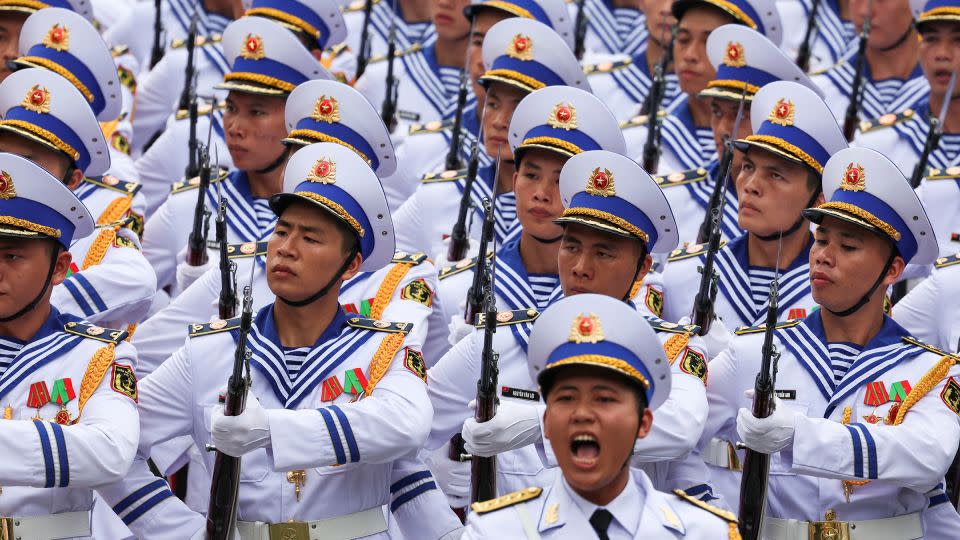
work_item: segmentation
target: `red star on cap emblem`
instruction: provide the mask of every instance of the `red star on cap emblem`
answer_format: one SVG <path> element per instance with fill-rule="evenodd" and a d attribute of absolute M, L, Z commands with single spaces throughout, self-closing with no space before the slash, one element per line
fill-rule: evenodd
<path fill-rule="evenodd" d="M 50 94 L 47 89 L 38 85 L 34 85 L 28 92 L 21 103 L 21 106 L 30 111 L 42 114 L 50 113 Z"/>
<path fill-rule="evenodd" d="M 616 195 L 614 184 L 614 174 L 608 169 L 597 167 L 591 173 L 585 190 L 588 194 L 598 196 L 607 197 Z"/>
<path fill-rule="evenodd" d="M 319 122 L 335 123 L 340 121 L 340 111 L 338 102 L 335 98 L 322 95 L 316 101 L 312 118 Z"/>
<path fill-rule="evenodd" d="M 841 182 L 840 188 L 847 191 L 862 191 L 866 189 L 865 180 L 865 170 L 861 164 L 855 164 L 851 162 L 847 166 Z"/>
<path fill-rule="evenodd" d="M 7 200 L 13 198 L 17 195 L 11 175 L 5 171 L 0 171 L 0 199 Z"/>
<path fill-rule="evenodd" d="M 580 314 L 575 318 L 568 336 L 568 341 L 576 343 L 596 343 L 605 339 L 605 337 L 598 317 L 594 314 Z"/>
<path fill-rule="evenodd" d="M 583 318 L 580 323 L 578 329 L 581 335 L 586 336 L 590 335 L 593 330 L 594 326 L 592 318 Z"/>
<path fill-rule="evenodd" d="M 576 110 L 571 103 L 557 103 L 552 110 L 547 119 L 547 124 L 552 127 L 567 130 L 575 129 L 578 127 L 577 114 Z"/>
<path fill-rule="evenodd" d="M 742 67 L 746 65 L 743 46 L 742 44 L 735 42 L 729 42 L 726 49 L 725 56 L 722 64 L 733 67 Z"/>
<path fill-rule="evenodd" d="M 529 36 L 525 36 L 520 34 L 516 34 L 507 49 L 507 54 L 508 56 L 522 60 L 528 61 L 533 59 L 533 43 Z"/>
<path fill-rule="evenodd" d="M 69 32 L 67 28 L 59 24 L 54 24 L 47 33 L 42 41 L 42 43 L 45 47 L 59 51 L 64 51 L 68 50 L 69 44 Z"/>
<path fill-rule="evenodd" d="M 248 34 L 244 42 L 243 47 L 240 52 L 240 57 L 247 59 L 252 59 L 257 60 L 265 57 L 264 46 L 262 38 L 253 34 Z"/>
<path fill-rule="evenodd" d="M 335 162 L 328 158 L 322 158 L 316 161 L 311 171 L 307 176 L 308 181 L 326 184 L 331 184 L 335 182 L 336 168 Z"/>
<path fill-rule="evenodd" d="M 785 98 L 779 99 L 767 119 L 772 123 L 783 126 L 790 126 L 794 125 L 795 110 L 793 102 Z"/>

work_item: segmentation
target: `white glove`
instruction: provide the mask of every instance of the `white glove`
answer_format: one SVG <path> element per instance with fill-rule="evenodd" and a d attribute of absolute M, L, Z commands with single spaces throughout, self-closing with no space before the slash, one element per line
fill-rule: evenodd
<path fill-rule="evenodd" d="M 488 422 L 479 423 L 472 417 L 465 420 L 463 425 L 462 434 L 465 443 L 464 446 L 468 453 L 484 457 L 489 457 L 538 442 L 542 439 L 542 435 L 539 420 L 541 411 L 538 407 L 510 401 L 501 401 L 494 417 Z M 468 406 L 472 409 L 476 410 L 476 401 L 472 400 Z"/>
<path fill-rule="evenodd" d="M 452 316 L 448 325 L 448 341 L 451 346 L 455 346 L 458 342 L 473 332 L 476 329 L 469 324 L 468 325 L 461 314 Z"/>
<path fill-rule="evenodd" d="M 707 358 L 714 358 L 723 351 L 728 348 L 732 337 L 731 333 L 727 328 L 721 319 L 717 317 L 711 323 L 709 332 L 705 335 L 702 338 L 707 349 Z"/>
<path fill-rule="evenodd" d="M 739 409 L 737 420 L 737 432 L 740 439 L 750 449 L 767 454 L 772 454 L 778 452 L 792 444 L 795 432 L 795 423 L 799 414 L 783 404 L 779 399 L 775 398 L 774 405 L 775 409 L 769 417 L 761 419 L 755 417 L 750 410 L 743 408 Z M 753 397 L 753 389 L 745 393 L 748 398 Z"/>
<path fill-rule="evenodd" d="M 452 508 L 463 508 L 469 504 L 471 483 L 470 472 L 470 462 L 455 461 L 448 458 L 450 446 L 449 442 L 425 458 L 425 463 L 430 470 L 441 490 L 447 497 L 449 504 Z"/>
<path fill-rule="evenodd" d="M 191 266 L 184 260 L 177 264 L 176 275 L 176 291 L 181 292 L 185 290 L 194 282 L 198 279 L 209 269 L 213 267 L 214 263 L 211 259 L 206 264 L 199 266 Z"/>
<path fill-rule="evenodd" d="M 267 414 L 255 396 L 248 392 L 245 411 L 238 416 L 223 416 L 223 406 L 216 408 L 211 414 L 211 433 L 216 449 L 232 457 L 239 457 L 252 451 L 270 445 L 270 432 Z"/>

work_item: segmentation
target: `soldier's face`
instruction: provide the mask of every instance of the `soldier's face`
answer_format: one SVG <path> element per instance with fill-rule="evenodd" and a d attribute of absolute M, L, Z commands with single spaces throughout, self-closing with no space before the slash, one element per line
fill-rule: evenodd
<path fill-rule="evenodd" d="M 714 98 L 710 100 L 712 132 L 718 155 L 723 155 L 723 141 L 725 137 L 730 137 L 735 123 L 738 110 L 739 102 L 731 100 Z M 745 102 L 743 113 L 737 133 L 733 135 L 733 140 L 744 138 L 752 134 L 752 128 L 750 118 L 750 102 Z M 732 171 L 740 171 L 740 155 L 734 152 Z"/>
<path fill-rule="evenodd" d="M 814 243 L 810 251 L 811 294 L 817 303 L 833 311 L 842 311 L 857 303 L 877 279 L 891 252 L 891 245 L 889 241 L 857 225 L 831 217 L 825 217 L 814 233 Z M 880 312 L 885 290 L 898 279 L 904 269 L 904 260 L 897 255 L 870 301 L 877 304 L 876 313 Z"/>
<path fill-rule="evenodd" d="M 16 154 L 29 160 L 40 166 L 55 177 L 63 179 L 70 165 L 70 159 L 64 154 L 37 142 L 28 139 L 22 136 L 3 130 L 0 134 L 0 152 Z"/>
<path fill-rule="evenodd" d="M 725 24 L 733 22 L 732 18 L 715 8 L 706 6 L 690 8 L 678 23 L 678 32 L 674 48 L 674 56 L 675 68 L 682 91 L 690 95 L 694 96 L 704 89 L 709 81 L 715 78 L 716 72 L 709 60 L 706 51 L 706 42 L 709 35 L 714 29 Z"/>
<path fill-rule="evenodd" d="M 18 51 L 19 38 L 22 27 L 27 17 L 24 13 L 6 11 L 0 13 L 0 63 L 0 82 L 6 78 L 11 72 L 7 66 L 7 62 L 15 59 L 19 56 Z"/>
<path fill-rule="evenodd" d="M 469 22 L 464 13 L 464 9 L 470 4 L 470 0 L 433 0 L 432 5 L 432 19 L 439 38 L 447 40 L 458 40 L 466 38 L 469 32 L 470 26 Z"/>
<path fill-rule="evenodd" d="M 790 228 L 798 220 L 803 209 L 807 208 L 813 193 L 807 186 L 808 173 L 804 166 L 775 156 L 771 153 L 757 148 L 749 148 L 745 154 L 737 151 L 743 159 L 740 171 L 736 178 L 735 186 L 739 202 L 738 221 L 741 227 L 757 235 L 770 235 Z"/>
<path fill-rule="evenodd" d="M 346 247 L 343 227 L 327 212 L 312 204 L 294 202 L 279 216 L 275 231 L 268 241 L 267 270 L 268 285 L 273 293 L 280 297 L 295 301 L 307 298 L 326 286 L 349 253 Z M 341 278 L 347 280 L 356 274 L 362 261 L 358 254 Z"/>
<path fill-rule="evenodd" d="M 246 171 L 263 169 L 273 164 L 284 150 L 281 142 L 287 133 L 284 121 L 285 97 L 262 96 L 232 91 L 226 99 L 226 107 L 223 117 L 227 145 L 234 164 L 238 169 Z"/>
<path fill-rule="evenodd" d="M 470 58 L 469 75 L 478 104 L 482 106 L 486 89 L 478 81 L 485 71 L 482 55 L 482 47 L 484 38 L 491 27 L 497 23 L 511 17 L 505 12 L 498 9 L 482 9 L 475 14 L 472 33 L 469 45 L 468 57 Z M 479 109 L 477 113 L 483 113 Z"/>
<path fill-rule="evenodd" d="M 584 293 L 595 293 L 621 299 L 631 290 L 642 249 L 639 240 L 608 234 L 580 224 L 572 223 L 566 226 L 561 243 L 558 261 L 561 286 L 566 296 Z M 647 254 L 636 280 L 641 280 L 646 274 L 652 263 L 652 258 Z"/>
<path fill-rule="evenodd" d="M 897 43 L 911 27 L 913 19 L 909 0 L 849 0 L 849 10 L 851 21 L 854 25 L 857 32 L 861 31 L 863 25 L 868 16 L 872 3 L 871 31 L 867 41 L 868 47 L 876 49 L 886 49 Z"/>
<path fill-rule="evenodd" d="M 483 136 L 485 149 L 489 156 L 494 157 L 498 155 L 498 147 L 502 160 L 509 161 L 513 160 L 512 150 L 508 140 L 508 134 L 510 122 L 517 106 L 527 93 L 515 87 L 497 82 L 491 82 L 487 90 L 486 106 L 483 116 Z"/>
<path fill-rule="evenodd" d="M 0 236 L 0 317 L 6 317 L 14 314 L 23 308 L 37 296 L 41 291 L 50 268 L 53 248 L 50 240 L 6 238 Z M 72 259 L 69 251 L 61 250 L 57 257 L 50 288 L 63 282 Z M 51 293 L 48 289 L 47 296 Z"/>
<path fill-rule="evenodd" d="M 514 175 L 514 192 L 517 200 L 516 204 L 517 216 L 525 232 L 539 239 L 556 239 L 562 235 L 562 227 L 552 222 L 564 212 L 559 189 L 560 172 L 567 158 L 555 152 L 538 149 L 532 149 L 525 152 L 518 171 Z"/>
<path fill-rule="evenodd" d="M 941 96 L 946 93 L 952 72 L 960 68 L 960 24 L 944 22 L 928 23 L 924 26 L 920 48 L 920 63 L 931 88 L 931 93 Z M 954 97 L 960 92 L 960 88 L 955 88 Z"/>
<path fill-rule="evenodd" d="M 676 18 L 673 16 L 670 8 L 674 0 L 646 0 L 646 7 L 645 8 L 647 29 L 651 39 L 657 41 L 661 46 L 665 46 L 669 44 L 671 32 L 671 26 L 676 23 Z"/>
<path fill-rule="evenodd" d="M 653 420 L 652 412 L 645 409 L 641 417 L 635 392 L 620 379 L 597 368 L 583 367 L 569 367 L 560 372 L 548 395 L 544 417 L 544 436 L 549 439 L 565 479 L 578 494 L 596 504 L 607 504 L 621 492 L 629 478 L 628 462 L 636 439 L 646 437 Z"/>

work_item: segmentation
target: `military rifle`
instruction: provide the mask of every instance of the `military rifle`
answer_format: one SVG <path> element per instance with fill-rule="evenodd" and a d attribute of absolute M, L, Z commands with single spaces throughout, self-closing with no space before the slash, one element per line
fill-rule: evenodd
<path fill-rule="evenodd" d="M 588 22 L 588 19 L 585 12 L 585 8 L 586 0 L 577 0 L 577 4 L 578 8 L 574 26 L 575 34 L 574 51 L 573 51 L 577 59 L 582 59 L 585 47 L 585 40 Z"/>
<path fill-rule="evenodd" d="M 812 4 L 810 12 L 807 19 L 807 25 L 803 41 L 802 41 L 798 51 L 796 63 L 801 70 L 805 73 L 809 71 L 809 66 L 811 54 L 813 32 L 815 28 L 816 20 L 820 6 L 822 0 L 812 0 Z"/>
<path fill-rule="evenodd" d="M 661 103 L 666 92 L 666 80 L 667 70 L 673 59 L 673 48 L 677 32 L 677 26 L 673 25 L 671 29 L 671 39 L 665 50 L 659 63 L 655 66 L 652 84 L 645 104 L 641 112 L 647 114 L 647 123 L 648 127 L 646 140 L 643 148 L 642 159 L 644 169 L 651 175 L 656 174 L 660 155 L 659 144 L 660 146 L 662 124 L 659 117 Z"/>
<path fill-rule="evenodd" d="M 739 528 L 741 536 L 744 540 L 759 540 L 764 517 L 770 464 L 770 455 L 746 448 L 743 462 L 739 506 Z M 773 413 L 775 406 L 775 385 L 780 355 L 773 342 L 778 313 L 779 247 L 778 249 L 777 274 L 770 286 L 760 370 L 755 381 L 755 392 L 752 413 L 757 418 L 767 418 Z"/>
<path fill-rule="evenodd" d="M 236 283 L 236 263 L 229 259 L 226 217 L 228 204 L 221 190 L 218 208 L 218 213 L 215 223 L 215 232 L 219 250 L 219 267 L 221 287 L 218 302 L 219 317 L 225 320 L 235 317 L 237 304 Z M 256 265 L 256 254 L 254 254 L 253 264 Z"/>
<path fill-rule="evenodd" d="M 717 276 L 714 269 L 717 254 L 720 248 L 724 207 L 726 202 L 726 191 L 731 170 L 734 147 L 733 141 L 739 131 L 739 127 L 743 117 L 746 93 L 744 88 L 740 101 L 732 132 L 725 142 L 723 159 L 718 169 L 720 175 L 717 180 L 712 193 L 708 210 L 701 228 L 701 236 L 705 226 L 707 232 L 704 240 L 697 239 L 699 243 L 707 242 L 708 248 L 703 266 L 698 269 L 701 274 L 701 279 L 697 295 L 694 300 L 692 319 L 694 324 L 700 326 L 700 336 L 708 334 L 714 315 L 714 303 L 717 291 Z"/>
<path fill-rule="evenodd" d="M 469 246 L 469 239 L 467 235 L 466 222 L 471 207 L 473 186 L 477 178 L 479 166 L 479 147 L 483 134 L 483 118 L 481 118 L 479 131 L 471 149 L 471 153 L 467 168 L 464 186 L 458 210 L 458 217 L 451 231 L 447 257 L 448 261 L 459 261 L 465 257 Z M 486 114 L 486 97 L 485 95 L 482 116 Z"/>
<path fill-rule="evenodd" d="M 925 145 L 918 161 L 912 173 L 910 181 L 911 187 L 915 189 L 918 188 L 927 171 L 930 155 L 938 147 L 943 131 L 943 127 L 956 84 L 957 80 L 957 71 L 955 70 L 951 75 L 947 90 L 938 117 L 930 117 L 928 130 Z"/>
<path fill-rule="evenodd" d="M 185 173 L 185 178 L 189 179 L 199 175 L 197 160 L 197 148 L 198 144 L 196 130 L 198 115 L 198 105 L 197 86 L 198 74 L 196 68 L 195 47 L 196 49 L 198 13 L 195 13 L 191 22 L 186 44 L 187 52 L 187 64 L 185 70 L 185 84 L 179 100 L 179 110 L 188 110 L 189 126 L 188 151 L 189 155 L 187 167 Z"/>
<path fill-rule="evenodd" d="M 229 456 L 208 445 L 207 450 L 216 452 L 211 482 L 206 528 L 208 540 L 232 540 L 236 524 L 241 458 Z M 252 328 L 253 310 L 252 287 L 253 275 L 256 264 L 251 265 L 250 281 L 243 291 L 243 303 L 232 372 L 229 378 L 224 401 L 224 416 L 238 416 L 244 412 L 248 390 L 251 385 L 250 363 L 251 353 L 247 346 L 248 336 Z"/>
<path fill-rule="evenodd" d="M 844 136 L 848 142 L 853 140 L 859 120 L 859 111 L 862 99 L 862 89 L 864 77 L 863 71 L 866 64 L 866 48 L 869 35 L 872 25 L 872 0 L 870 0 L 867 16 L 864 21 L 860 32 L 853 84 L 848 105 L 845 114 L 843 129 Z"/>
<path fill-rule="evenodd" d="M 209 228 L 209 220 L 211 213 L 205 204 L 211 180 L 211 170 L 209 166 L 209 154 L 206 146 L 201 144 L 199 148 L 200 160 L 199 183 L 192 227 L 188 240 L 187 264 L 191 266 L 202 266 L 208 262 L 207 243 Z"/>
<path fill-rule="evenodd" d="M 463 112 L 466 106 L 468 90 L 467 84 L 468 80 L 468 75 L 472 57 L 473 48 L 468 41 L 467 53 L 464 66 L 460 74 L 457 102 L 451 134 L 450 145 L 445 164 L 445 168 L 449 170 L 460 169 L 462 165 L 460 158 L 461 135 Z M 473 37 L 475 16 L 471 22 L 471 27 L 469 36 Z"/>
<path fill-rule="evenodd" d="M 364 15 L 360 38 L 357 62 L 357 67 L 355 75 L 355 80 L 360 78 L 364 73 L 370 57 L 369 28 L 370 27 L 372 7 L 375 0 L 365 0 L 363 11 Z"/>
<path fill-rule="evenodd" d="M 398 94 L 398 84 L 395 78 L 394 70 L 396 57 L 397 27 L 397 14 L 393 12 L 388 36 L 387 59 L 387 72 L 385 80 L 385 97 L 382 103 L 381 110 L 381 117 L 388 131 L 392 133 L 397 126 L 396 113 Z"/>
<path fill-rule="evenodd" d="M 164 55 L 164 49 L 163 45 L 165 32 L 163 26 L 162 19 L 161 6 L 162 0 L 154 0 L 154 12 L 155 16 L 153 28 L 153 40 L 149 65 L 150 69 L 154 68 Z"/>

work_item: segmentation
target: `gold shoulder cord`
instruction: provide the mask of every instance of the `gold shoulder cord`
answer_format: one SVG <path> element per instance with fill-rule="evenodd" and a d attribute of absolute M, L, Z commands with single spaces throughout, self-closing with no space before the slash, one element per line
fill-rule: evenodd
<path fill-rule="evenodd" d="M 110 366 L 112 365 L 115 357 L 115 343 L 110 344 L 97 350 L 91 360 L 83 376 L 79 396 L 79 400 L 78 417 L 72 422 L 77 423 L 82 414 L 83 409 L 86 403 L 96 390 Z"/>

